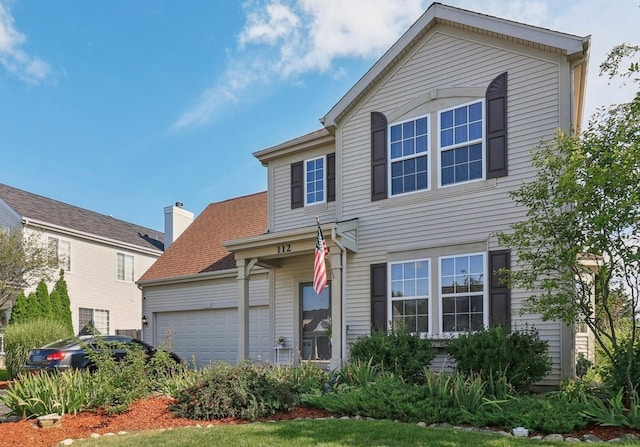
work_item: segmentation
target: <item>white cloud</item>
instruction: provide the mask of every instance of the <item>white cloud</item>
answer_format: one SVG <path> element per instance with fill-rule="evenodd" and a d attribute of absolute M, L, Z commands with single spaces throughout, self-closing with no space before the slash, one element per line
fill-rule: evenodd
<path fill-rule="evenodd" d="M 310 0 L 268 0 L 244 3 L 247 19 L 244 29 L 239 33 L 238 46 L 226 71 L 216 84 L 201 95 L 197 102 L 172 125 L 172 130 L 179 130 L 208 123 L 224 106 L 236 100 L 246 89 L 258 83 L 263 84 L 280 80 L 296 79 L 309 72 L 327 72 L 330 68 L 333 74 L 342 73 L 342 67 L 336 66 L 336 60 L 354 58 L 376 58 L 389 48 L 393 43 L 423 12 L 422 0 L 325 0 L 321 2 Z"/>
<path fill-rule="evenodd" d="M 37 57 L 29 56 L 21 47 L 26 41 L 26 37 L 14 28 L 14 19 L 6 6 L 0 3 L 0 64 L 9 72 L 23 80 L 30 83 L 37 84 L 46 78 L 50 74 L 50 69 L 47 63 Z"/>
<path fill-rule="evenodd" d="M 376 59 L 398 39 L 429 5 L 431 1 L 419 0 L 274 0 L 253 0 L 244 4 L 247 18 L 244 29 L 239 33 L 237 47 L 232 53 L 227 70 L 216 85 L 204 92 L 196 103 L 173 124 L 172 128 L 176 130 L 207 123 L 226 105 L 243 97 L 243 93 L 250 87 L 285 80 L 298 80 L 308 73 L 340 73 L 344 68 L 339 65 L 355 58 Z M 624 41 L 639 42 L 632 34 L 640 18 L 640 0 L 634 9 L 629 0 L 569 0 L 560 4 L 555 0 L 449 0 L 448 4 L 482 13 L 577 35 L 593 34 L 588 84 L 586 117 L 590 116 L 597 106 L 629 99 L 628 89 L 615 91 L 606 85 L 608 80 L 598 77 L 598 67 L 607 52 L 615 45 Z"/>

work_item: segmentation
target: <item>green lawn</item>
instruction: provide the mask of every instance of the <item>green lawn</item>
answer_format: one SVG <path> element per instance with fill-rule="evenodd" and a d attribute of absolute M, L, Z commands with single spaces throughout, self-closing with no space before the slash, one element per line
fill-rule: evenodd
<path fill-rule="evenodd" d="M 357 420 L 332 420 L 307 420 L 266 423 L 259 423 L 196 428 L 196 427 L 157 431 L 141 432 L 77 441 L 73 444 L 84 447 L 103 446 L 136 447 L 179 446 L 197 447 L 202 446 L 266 446 L 302 447 L 309 446 L 338 447 L 364 446 L 368 447 L 401 446 L 405 447 L 422 446 L 450 447 L 455 446 L 482 447 L 527 446 L 563 446 L 564 442 L 551 443 L 462 430 L 425 428 L 412 424 L 397 423 L 389 421 Z M 612 445 L 607 443 L 595 443 L 589 445 L 598 446 Z M 618 443 L 615 445 L 632 445 L 632 443 Z"/>

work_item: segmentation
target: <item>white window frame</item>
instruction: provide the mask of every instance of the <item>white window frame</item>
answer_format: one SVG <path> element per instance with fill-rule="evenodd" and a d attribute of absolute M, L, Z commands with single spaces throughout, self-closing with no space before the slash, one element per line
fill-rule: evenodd
<path fill-rule="evenodd" d="M 110 314 L 109 310 L 105 309 L 100 309 L 78 307 L 78 322 L 79 326 L 78 331 L 82 330 L 84 326 L 90 322 L 93 322 L 94 329 L 98 330 L 101 335 L 109 335 L 110 318 Z M 91 317 L 89 322 L 84 323 L 81 319 L 81 315 L 83 311 L 87 311 L 91 313 Z"/>
<path fill-rule="evenodd" d="M 485 101 L 483 97 L 478 99 L 443 109 L 437 111 L 437 126 L 436 130 L 437 136 L 437 150 L 438 154 L 437 159 L 437 175 L 439 188 L 445 188 L 463 184 L 481 181 L 486 178 L 486 119 Z M 467 107 L 479 103 L 481 107 L 482 118 L 481 123 L 481 137 L 473 140 L 468 139 L 463 143 L 453 144 L 443 148 L 441 139 L 441 118 L 444 113 L 450 111 L 463 107 Z M 471 146 L 477 144 L 481 144 L 482 158 L 481 160 L 482 174 L 480 178 L 451 183 L 443 185 L 442 180 L 442 153 L 448 151 Z"/>
<path fill-rule="evenodd" d="M 121 252 L 117 252 L 116 261 L 116 280 L 131 283 L 135 281 L 134 259 L 133 255 Z M 121 265 L 121 259 L 122 261 L 122 277 L 120 277 Z M 130 271 L 126 268 L 130 266 Z"/>
<path fill-rule="evenodd" d="M 304 160 L 303 164 L 304 174 L 304 200 L 305 206 L 309 206 L 314 205 L 325 203 L 327 202 L 327 163 L 326 156 L 322 156 Z M 310 182 L 309 177 L 309 171 L 307 168 L 307 164 L 311 162 L 315 162 L 319 160 L 323 160 L 322 177 L 322 200 L 313 201 L 313 202 L 308 201 L 308 186 Z"/>
<path fill-rule="evenodd" d="M 393 325 L 393 303 L 396 301 L 419 300 L 427 300 L 427 313 L 428 330 L 425 332 L 419 332 L 420 337 L 429 337 L 433 331 L 433 301 L 431 297 L 431 286 L 432 282 L 431 275 L 431 258 L 419 258 L 390 262 L 388 263 L 387 282 L 387 315 L 389 315 L 389 320 Z M 424 262 L 427 264 L 427 295 L 418 295 L 418 294 L 410 296 L 394 297 L 392 274 L 393 266 L 399 264 L 417 263 Z M 410 332 L 416 333 L 410 329 L 413 328 L 408 328 Z"/>
<path fill-rule="evenodd" d="M 441 256 L 438 259 L 438 289 L 439 327 L 440 333 L 449 336 L 455 336 L 468 331 L 444 331 L 444 311 L 443 298 L 459 296 L 469 296 L 471 295 L 482 296 L 483 303 L 483 327 L 487 329 L 489 322 L 489 308 L 488 303 L 489 293 L 488 256 L 487 252 L 477 252 L 473 253 L 464 253 Z M 443 282 L 442 284 L 443 271 L 442 262 L 446 259 L 468 257 L 473 256 L 482 256 L 483 260 L 483 291 L 480 293 L 467 292 L 463 293 L 442 294 Z"/>
<path fill-rule="evenodd" d="M 431 118 L 430 114 L 425 114 L 389 124 L 387 128 L 387 161 L 388 197 L 398 197 L 404 195 L 417 193 L 430 190 L 432 164 L 431 155 L 431 137 L 432 133 L 431 124 Z M 407 123 L 414 122 L 424 118 L 426 121 L 426 144 L 427 148 L 425 152 L 416 153 L 414 143 L 414 154 L 392 158 L 392 152 L 391 129 L 396 126 L 401 126 Z M 416 159 L 423 156 L 426 157 L 427 163 L 426 176 L 426 188 L 416 189 L 411 191 L 394 194 L 393 189 L 392 167 L 393 163 L 401 162 L 412 159 Z M 414 134 L 413 138 L 415 143 L 416 134 Z"/>
<path fill-rule="evenodd" d="M 60 267 L 66 272 L 71 272 L 71 243 L 69 240 L 61 239 L 57 237 L 53 236 L 48 236 L 48 242 L 50 249 L 55 249 L 55 255 L 59 261 Z"/>

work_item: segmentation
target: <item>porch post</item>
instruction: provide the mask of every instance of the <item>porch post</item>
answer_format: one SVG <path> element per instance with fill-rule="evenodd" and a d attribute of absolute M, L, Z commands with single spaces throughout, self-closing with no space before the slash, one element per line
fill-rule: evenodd
<path fill-rule="evenodd" d="M 238 274 L 237 280 L 238 284 L 238 363 L 249 358 L 249 284 L 251 264 L 245 259 L 236 259 Z"/>
<path fill-rule="evenodd" d="M 342 349 L 342 339 L 344 334 L 342 334 L 342 299 L 343 301 L 342 292 L 342 258 L 340 250 L 336 247 L 330 247 L 331 287 L 331 326 L 332 330 L 331 345 L 331 356 L 330 369 L 334 369 L 342 367 L 343 356 Z"/>

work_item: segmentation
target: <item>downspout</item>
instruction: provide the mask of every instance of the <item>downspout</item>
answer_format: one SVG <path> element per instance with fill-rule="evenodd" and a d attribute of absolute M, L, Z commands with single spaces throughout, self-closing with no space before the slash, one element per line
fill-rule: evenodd
<path fill-rule="evenodd" d="M 347 252 L 344 246 L 336 239 L 336 229 L 334 226 L 331 233 L 331 239 L 341 251 L 342 265 L 341 273 L 342 271 L 341 298 L 341 335 L 342 333 L 341 342 L 341 349 L 340 356 L 341 362 L 340 367 L 344 366 L 344 358 L 346 351 L 347 325 L 346 324 L 346 284 Z"/>
<path fill-rule="evenodd" d="M 588 41 L 583 43 L 583 49 L 582 56 L 570 62 L 571 84 L 570 92 L 571 92 L 570 111 L 572 120 L 575 116 L 576 122 L 573 123 L 574 129 L 572 129 L 576 134 L 580 133 L 582 129 L 582 122 L 584 119 L 584 104 L 585 100 L 583 94 L 580 99 L 580 104 L 575 105 L 575 100 L 576 89 L 574 72 L 578 69 L 580 70 L 580 91 L 586 90 L 587 74 L 587 62 L 590 50 L 590 44 Z M 574 111 L 574 105 L 579 109 Z"/>

